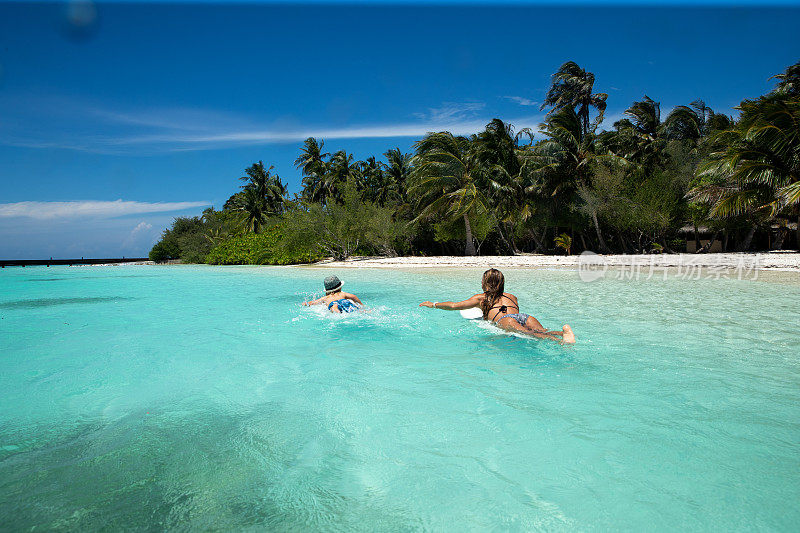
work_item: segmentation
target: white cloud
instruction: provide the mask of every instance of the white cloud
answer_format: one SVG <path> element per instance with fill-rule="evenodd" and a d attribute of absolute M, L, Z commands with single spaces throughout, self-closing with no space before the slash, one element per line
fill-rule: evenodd
<path fill-rule="evenodd" d="M 421 136 L 429 132 L 447 130 L 455 134 L 473 133 L 483 128 L 488 120 L 472 120 L 466 121 L 412 123 L 356 126 L 341 128 L 312 128 L 301 130 L 287 131 L 259 130 L 222 132 L 210 134 L 177 135 L 167 134 L 122 138 L 112 142 L 126 144 L 175 143 L 182 144 L 205 143 L 265 144 L 301 141 L 309 137 L 328 139 L 380 138 L 395 137 L 414 137 Z"/>
<path fill-rule="evenodd" d="M 474 116 L 485 108 L 485 103 L 477 102 L 443 102 L 440 107 L 430 108 L 424 113 L 413 113 L 418 118 L 438 122 L 459 121 Z"/>
<path fill-rule="evenodd" d="M 50 116 L 59 116 L 59 121 L 49 124 L 47 138 L 39 131 L 13 131 L 0 129 L 0 144 L 41 149 L 63 149 L 94 153 L 121 155 L 223 149 L 235 146 L 293 143 L 312 137 L 328 139 L 349 139 L 419 137 L 433 131 L 449 131 L 460 136 L 481 131 L 494 115 L 486 112 L 486 104 L 481 102 L 445 102 L 422 113 L 413 113 L 417 120 L 376 124 L 320 125 L 305 125 L 286 119 L 266 124 L 255 119 L 217 111 L 185 108 L 167 109 L 112 110 L 100 108 L 89 103 L 57 98 L 40 102 L 36 100 L 19 102 L 18 108 L 46 109 Z M 543 116 L 539 114 L 518 119 L 510 118 L 504 119 L 518 128 L 536 126 Z M 5 103 L 0 112 L 16 109 Z M 32 123 L 21 119 L 16 124 Z M 67 135 L 65 131 L 79 128 Z"/>
<path fill-rule="evenodd" d="M 275 144 L 299 142 L 311 137 L 329 140 L 342 139 L 421 137 L 430 132 L 448 131 L 456 135 L 467 135 L 481 131 L 493 117 L 487 115 L 480 118 L 476 117 L 471 119 L 410 122 L 367 125 L 354 125 L 340 128 L 312 127 L 301 129 L 250 129 L 195 132 L 191 133 L 171 131 L 131 136 L 85 139 L 85 144 L 51 142 L 41 143 L 17 140 L 4 142 L 9 145 L 37 148 L 57 148 L 105 154 L 124 154 L 134 152 L 156 153 L 168 151 L 189 151 L 222 149 L 234 146 Z M 519 128 L 535 127 L 541 122 L 543 114 L 528 117 L 503 119 Z"/>
<path fill-rule="evenodd" d="M 456 135 L 469 135 L 483 130 L 492 117 L 488 115 L 482 118 L 474 118 L 470 120 L 428 121 L 416 123 L 406 123 L 354 126 L 339 128 L 313 128 L 289 131 L 261 130 L 250 130 L 188 135 L 184 134 L 160 134 L 116 139 L 112 142 L 117 146 L 156 146 L 173 151 L 220 149 L 232 145 L 250 145 L 298 142 L 310 137 L 328 140 L 343 139 L 421 137 L 431 132 L 448 131 Z M 525 127 L 537 128 L 545 115 L 540 114 L 527 117 L 504 119 L 505 122 L 512 124 L 518 129 Z"/>
<path fill-rule="evenodd" d="M 517 96 L 504 96 L 503 98 L 507 99 L 516 103 L 522 106 L 536 106 L 539 102 L 532 100 L 528 98 Z"/>
<path fill-rule="evenodd" d="M 16 218 L 20 217 L 36 219 L 71 218 L 111 218 L 135 214 L 168 212 L 208 206 L 210 202 L 164 202 L 152 203 L 132 201 L 124 201 L 120 199 L 115 201 L 85 201 L 45 202 L 31 201 L 12 203 L 0 204 L 0 218 Z M 136 227 L 142 226 L 143 222 Z"/>
<path fill-rule="evenodd" d="M 134 235 L 139 232 L 148 230 L 152 228 L 152 224 L 147 223 L 143 221 L 142 221 L 131 231 L 131 235 Z"/>
<path fill-rule="evenodd" d="M 153 224 L 142 221 L 132 229 L 130 233 L 125 239 L 122 244 L 122 249 L 127 249 L 134 248 L 138 245 L 141 245 L 138 247 L 145 247 L 145 243 L 148 245 L 152 245 L 153 237 L 158 232 L 153 230 Z"/>

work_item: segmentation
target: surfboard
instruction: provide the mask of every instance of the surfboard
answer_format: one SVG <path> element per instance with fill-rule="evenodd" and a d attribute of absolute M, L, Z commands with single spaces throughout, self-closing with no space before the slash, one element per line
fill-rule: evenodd
<path fill-rule="evenodd" d="M 476 307 L 477 308 L 471 308 L 463 310 L 460 310 L 460 313 L 463 318 L 471 320 L 482 319 L 483 315 L 481 309 Z"/>

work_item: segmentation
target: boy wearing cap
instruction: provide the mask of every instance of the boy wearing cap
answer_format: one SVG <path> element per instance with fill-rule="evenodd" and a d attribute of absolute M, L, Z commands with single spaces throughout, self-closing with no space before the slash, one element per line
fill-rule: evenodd
<path fill-rule="evenodd" d="M 364 305 L 357 296 L 340 291 L 343 284 L 337 276 L 330 276 L 324 279 L 325 296 L 311 301 L 302 303 L 307 306 L 321 304 L 326 304 L 329 311 L 336 313 L 349 313 L 360 309 Z"/>

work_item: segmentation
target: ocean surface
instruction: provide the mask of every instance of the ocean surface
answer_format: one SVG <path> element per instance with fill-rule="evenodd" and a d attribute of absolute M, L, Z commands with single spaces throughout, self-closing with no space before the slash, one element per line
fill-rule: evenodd
<path fill-rule="evenodd" d="M 582 282 L 574 270 L 506 270 L 506 290 L 517 295 L 523 309 L 552 329 L 569 322 L 579 339 L 574 347 L 515 337 L 449 312 L 418 308 L 419 301 L 463 299 L 479 291 L 481 270 L 405 271 L 276 267 L 124 266 L 8 268 L 0 271 L 0 530 L 81 530 L 463 531 L 468 530 L 797 531 L 800 513 L 800 274 L 763 275 L 756 279 L 685 279 L 679 276 Z M 298 305 L 305 298 L 321 294 L 322 278 L 334 272 L 368 305 L 368 312 L 339 317 Z"/>

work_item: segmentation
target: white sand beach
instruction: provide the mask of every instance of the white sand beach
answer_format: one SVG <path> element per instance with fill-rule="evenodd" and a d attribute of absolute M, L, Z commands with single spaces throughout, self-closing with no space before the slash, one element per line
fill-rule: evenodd
<path fill-rule="evenodd" d="M 782 252 L 694 254 L 602 255 L 581 255 L 565 256 L 543 255 L 489 256 L 465 257 L 459 256 L 403 257 L 354 257 L 344 261 L 336 261 L 330 260 L 318 262 L 315 266 L 342 268 L 402 268 L 469 267 L 526 268 L 557 267 L 578 268 L 591 264 L 599 267 L 618 268 L 640 267 L 645 268 L 683 268 L 769 270 L 800 272 L 800 253 L 793 251 Z"/>

